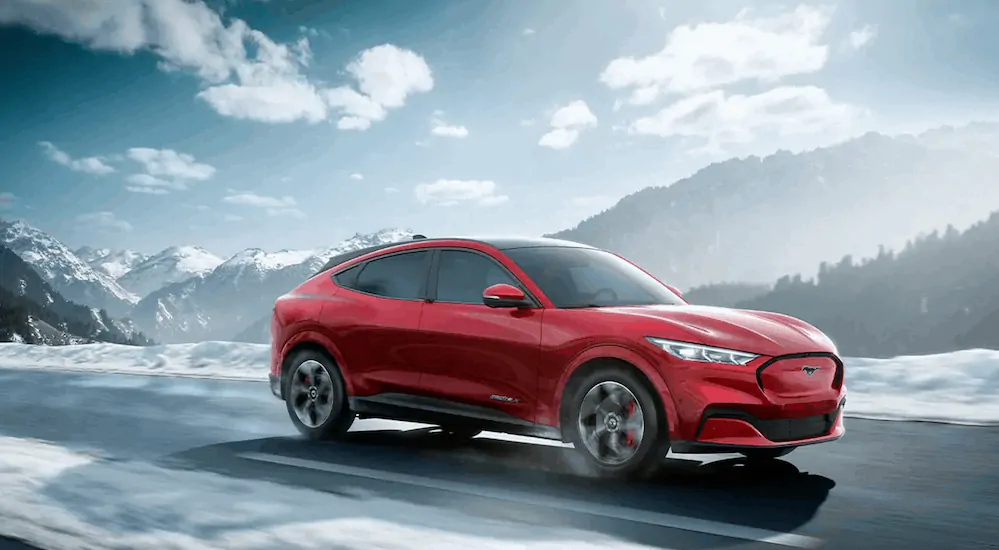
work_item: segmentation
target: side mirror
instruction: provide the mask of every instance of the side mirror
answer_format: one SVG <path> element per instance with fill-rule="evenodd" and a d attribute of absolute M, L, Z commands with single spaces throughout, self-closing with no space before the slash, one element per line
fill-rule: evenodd
<path fill-rule="evenodd" d="M 679 289 L 671 285 L 667 284 L 664 283 L 667 288 L 672 292 L 678 296 L 678 297 L 683 298 L 683 295 Z"/>
<path fill-rule="evenodd" d="M 483 293 L 483 303 L 488 306 L 494 308 L 514 308 L 531 307 L 531 303 L 520 289 L 507 284 L 496 284 L 487 288 Z"/>

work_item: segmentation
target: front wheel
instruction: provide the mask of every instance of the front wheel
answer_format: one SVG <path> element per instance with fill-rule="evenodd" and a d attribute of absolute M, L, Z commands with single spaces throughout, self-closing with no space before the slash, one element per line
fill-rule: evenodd
<path fill-rule="evenodd" d="M 618 477 L 644 476 L 650 474 L 660 465 L 668 450 L 668 439 L 665 435 L 665 422 L 652 395 L 636 374 L 627 369 L 616 367 L 606 367 L 593 372 L 572 386 L 568 399 L 571 412 L 563 429 L 569 431 L 569 440 L 599 475 Z"/>
<path fill-rule="evenodd" d="M 314 350 L 302 350 L 291 357 L 286 366 L 289 370 L 285 382 L 286 407 L 289 415 L 299 432 L 311 439 L 336 439 L 348 431 L 354 420 L 355 416 L 348 406 L 345 385 L 340 371 L 333 360 L 324 354 Z"/>

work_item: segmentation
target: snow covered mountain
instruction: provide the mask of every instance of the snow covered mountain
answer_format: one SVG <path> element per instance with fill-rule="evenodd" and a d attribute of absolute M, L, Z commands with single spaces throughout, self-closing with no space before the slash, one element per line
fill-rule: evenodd
<path fill-rule="evenodd" d="M 130 270 L 118 277 L 117 282 L 123 287 L 141 297 L 145 296 L 168 285 L 184 281 L 193 277 L 207 274 L 220 265 L 224 260 L 202 248 L 194 246 L 174 246 L 135 264 Z"/>
<path fill-rule="evenodd" d="M 270 253 L 257 249 L 246 249 L 220 264 L 211 272 L 169 285 L 149 294 L 135 306 L 131 316 L 141 328 L 159 342 L 170 343 L 194 342 L 217 339 L 229 339 L 267 314 L 276 298 L 316 273 L 330 257 L 345 252 L 379 244 L 406 240 L 413 235 L 412 231 L 397 229 L 385 229 L 372 234 L 358 234 L 332 248 L 317 250 L 286 250 Z"/>
<path fill-rule="evenodd" d="M 83 343 L 95 341 L 140 345 L 151 343 L 135 327 L 131 321 L 114 319 L 97 309 L 67 301 L 26 262 L 6 246 L 0 245 L 0 341 L 9 341 L 53 345 Z"/>
<path fill-rule="evenodd" d="M 55 238 L 21 221 L 9 222 L 0 219 L 0 241 L 26 262 L 59 293 L 68 300 L 91 307 L 105 309 L 113 316 L 125 316 L 139 298 L 123 288 L 110 276 L 95 270 Z"/>
<path fill-rule="evenodd" d="M 77 256 L 89 265 L 92 269 L 110 276 L 116 280 L 127 273 L 137 265 L 148 259 L 149 255 L 129 250 L 115 250 L 107 248 L 92 248 L 85 245 L 74 252 Z"/>

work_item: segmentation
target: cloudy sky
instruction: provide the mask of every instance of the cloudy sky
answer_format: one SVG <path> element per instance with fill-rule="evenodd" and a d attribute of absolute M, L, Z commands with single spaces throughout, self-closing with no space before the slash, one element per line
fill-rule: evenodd
<path fill-rule="evenodd" d="M 274 249 L 328 246 L 354 233 L 399 226 L 430 234 L 537 234 L 569 227 L 643 186 L 668 184 L 711 162 L 733 156 L 815 147 L 870 129 L 894 133 L 994 116 L 999 105 L 998 6 L 989 0 L 940 1 L 900 0 L 803 3 L 719 0 L 562 0 L 491 2 L 471 0 L 5 0 L 0 3 L 0 129 L 0 217 L 24 219 L 74 246 L 86 244 L 155 251 L 174 244 L 199 244 L 223 256 L 247 247 Z"/>

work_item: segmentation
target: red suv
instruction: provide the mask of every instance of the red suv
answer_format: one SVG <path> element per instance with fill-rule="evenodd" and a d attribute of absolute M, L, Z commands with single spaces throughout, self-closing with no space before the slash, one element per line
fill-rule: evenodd
<path fill-rule="evenodd" d="M 291 420 L 304 435 L 317 439 L 335 438 L 347 431 L 356 417 L 405 420 L 436 425 L 450 438 L 471 438 L 484 430 L 534 436 L 572 443 L 600 473 L 625 475 L 651 471 L 671 448 L 676 453 L 738 452 L 752 459 L 781 457 L 799 446 L 836 440 L 843 435 L 844 370 L 834 344 L 821 331 L 798 319 L 775 313 L 688 305 L 677 291 L 630 262 L 610 252 L 563 240 L 508 238 L 486 239 L 422 238 L 365 249 L 333 258 L 321 272 L 276 301 L 272 318 L 271 390 L 286 403 Z"/>

